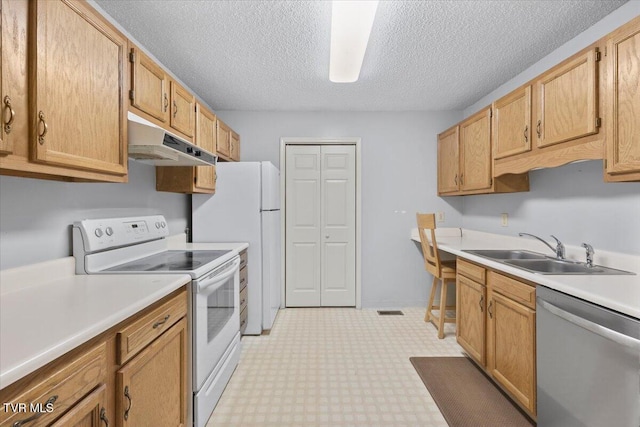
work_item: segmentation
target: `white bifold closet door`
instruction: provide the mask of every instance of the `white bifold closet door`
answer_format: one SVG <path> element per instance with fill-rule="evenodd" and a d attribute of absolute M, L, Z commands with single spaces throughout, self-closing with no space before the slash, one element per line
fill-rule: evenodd
<path fill-rule="evenodd" d="M 356 223 L 356 194 L 355 145 L 286 145 L 286 307 L 355 306 Z"/>

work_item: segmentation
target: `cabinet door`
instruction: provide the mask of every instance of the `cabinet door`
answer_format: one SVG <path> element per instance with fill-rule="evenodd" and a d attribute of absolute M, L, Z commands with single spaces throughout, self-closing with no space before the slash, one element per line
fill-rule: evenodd
<path fill-rule="evenodd" d="M 167 427 L 186 426 L 186 399 L 191 396 L 191 390 L 187 390 L 186 372 L 187 364 L 187 336 L 186 321 L 184 318 L 177 323 L 152 343 L 117 372 L 116 407 L 116 425 L 126 427 L 150 426 Z"/>
<path fill-rule="evenodd" d="M 609 92 L 607 106 L 607 165 L 606 172 L 610 174 L 622 174 L 640 171 L 640 17 L 636 19 L 614 35 L 608 42 L 607 72 Z"/>
<path fill-rule="evenodd" d="M 107 386 L 103 384 L 96 389 L 80 401 L 74 406 L 62 417 L 49 426 L 52 427 L 104 427 L 109 425 L 109 421 L 107 415 L 105 407 Z"/>
<path fill-rule="evenodd" d="M 493 103 L 492 141 L 493 145 L 493 158 L 498 159 L 526 152 L 531 150 L 531 86 L 529 85 L 513 92 Z"/>
<path fill-rule="evenodd" d="M 490 292 L 487 313 L 489 315 L 487 337 L 487 365 L 489 372 L 495 380 L 503 386 L 526 408 L 532 413 L 535 413 L 536 376 L 535 369 L 535 311 L 517 303 L 495 292 Z"/>
<path fill-rule="evenodd" d="M 491 187 L 492 169 L 491 165 L 492 161 L 491 156 L 491 109 L 489 108 L 474 115 L 460 124 L 460 139 L 461 159 L 460 174 L 459 178 L 461 191 L 465 191 L 485 189 Z"/>
<path fill-rule="evenodd" d="M 544 74 L 536 83 L 537 110 L 536 123 L 537 145 L 543 147 L 593 134 L 598 132 L 596 121 L 598 117 L 598 96 L 597 50 L 594 49 L 578 55 Z"/>
<path fill-rule="evenodd" d="M 169 112 L 169 106 L 168 77 L 164 70 L 140 50 L 136 48 L 131 48 L 130 61 L 132 64 L 132 71 L 131 90 L 130 97 L 132 106 L 137 108 L 157 119 L 163 123 L 167 123 Z"/>
<path fill-rule="evenodd" d="M 214 154 L 216 153 L 216 142 L 217 138 L 216 125 L 216 116 L 199 104 L 196 104 L 196 127 L 195 144 L 207 151 Z M 211 166 L 196 166 L 194 182 L 195 187 L 202 190 L 207 190 L 210 192 L 215 192 L 215 167 Z"/>
<path fill-rule="evenodd" d="M 456 322 L 456 333 L 457 341 L 481 366 L 485 366 L 485 301 L 486 287 L 458 274 L 456 284 L 457 299 L 456 302 L 457 307 Z"/>
<path fill-rule="evenodd" d="M 458 181 L 459 157 L 458 147 L 459 145 L 459 127 L 456 126 L 438 135 L 438 193 L 444 193 L 457 192 L 459 188 Z"/>
<path fill-rule="evenodd" d="M 194 134 L 194 127 L 195 121 L 194 117 L 195 109 L 195 97 L 189 92 L 173 80 L 171 80 L 171 107 L 170 126 L 188 137 L 192 138 Z"/>
<path fill-rule="evenodd" d="M 218 119 L 217 122 L 217 153 L 230 159 L 231 130 L 225 123 Z"/>
<path fill-rule="evenodd" d="M 37 77 L 31 81 L 33 135 L 31 139 L 33 160 L 40 163 L 120 175 L 127 174 L 126 111 L 123 89 L 125 67 L 126 39 L 102 19 L 85 2 L 38 0 L 32 3 L 35 23 L 32 29 L 35 33 L 36 48 L 30 53 Z"/>
<path fill-rule="evenodd" d="M 235 161 L 239 161 L 240 159 L 240 138 L 238 134 L 232 131 L 231 133 L 230 154 L 231 159 Z"/>

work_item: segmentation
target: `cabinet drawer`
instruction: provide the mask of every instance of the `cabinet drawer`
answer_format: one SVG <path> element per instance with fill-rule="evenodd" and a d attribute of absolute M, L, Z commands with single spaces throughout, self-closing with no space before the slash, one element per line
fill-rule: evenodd
<path fill-rule="evenodd" d="M 488 277 L 488 282 L 493 291 L 501 294 L 530 308 L 535 309 L 535 287 L 495 272 L 490 271 L 487 273 Z"/>
<path fill-rule="evenodd" d="M 240 281 L 240 285 L 239 283 L 240 290 L 244 289 L 246 287 L 248 279 L 248 269 L 245 265 L 245 267 L 241 268 L 239 273 Z"/>
<path fill-rule="evenodd" d="M 240 259 L 240 267 L 241 269 L 247 265 L 248 259 L 247 251 L 246 249 L 239 253 Z"/>
<path fill-rule="evenodd" d="M 247 305 L 247 301 L 248 289 L 245 287 L 240 293 L 240 309 L 241 311 L 245 309 Z"/>
<path fill-rule="evenodd" d="M 105 382 L 107 368 L 106 353 L 106 343 L 102 343 L 68 362 L 54 363 L 50 368 L 44 368 L 42 372 L 37 375 L 37 380 L 32 381 L 24 388 L 28 389 L 18 396 L 8 398 L 2 397 L 2 401 L 16 405 L 16 409 L 13 413 L 6 404 L 0 412 L 0 427 L 10 427 L 33 416 L 37 413 L 31 411 L 31 404 L 40 404 L 43 415 L 31 422 L 24 424 L 30 427 L 47 426 L 78 402 L 99 384 Z M 46 403 L 53 402 L 53 410 L 48 413 Z M 23 411 L 17 409 L 19 402 L 27 405 Z"/>
<path fill-rule="evenodd" d="M 145 347 L 165 331 L 179 320 L 187 314 L 186 290 L 151 312 L 143 316 L 117 333 L 117 363 L 121 365 Z"/>
<path fill-rule="evenodd" d="M 241 311 L 240 316 L 240 331 L 243 335 L 245 331 L 247 324 L 248 311 L 246 307 L 245 308 L 245 309 Z"/>
<path fill-rule="evenodd" d="M 485 274 L 486 270 L 484 268 L 471 263 L 460 258 L 457 259 L 456 268 L 457 274 L 460 274 L 481 284 L 485 284 Z"/>

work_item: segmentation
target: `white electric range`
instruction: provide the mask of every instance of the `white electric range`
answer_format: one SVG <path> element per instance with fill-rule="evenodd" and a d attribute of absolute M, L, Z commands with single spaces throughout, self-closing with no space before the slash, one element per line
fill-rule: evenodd
<path fill-rule="evenodd" d="M 76 274 L 188 274 L 193 278 L 189 287 L 190 297 L 189 313 L 191 330 L 190 335 L 192 353 L 191 376 L 193 400 L 188 412 L 193 415 L 193 426 L 204 427 L 214 409 L 239 360 L 240 349 L 239 300 L 239 268 L 240 260 L 237 252 L 230 250 L 169 250 L 167 240 L 169 233 L 165 218 L 160 215 L 151 216 L 84 220 L 73 224 L 73 253 L 76 260 Z"/>

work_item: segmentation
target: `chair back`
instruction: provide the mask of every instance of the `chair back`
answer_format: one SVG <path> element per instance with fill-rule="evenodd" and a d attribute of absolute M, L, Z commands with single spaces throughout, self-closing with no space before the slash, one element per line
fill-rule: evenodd
<path fill-rule="evenodd" d="M 431 213 L 424 214 L 420 213 L 416 214 L 417 223 L 423 256 L 425 261 L 425 268 L 428 272 L 437 277 L 441 277 L 441 265 L 435 234 L 436 223 L 435 218 L 435 214 Z M 427 235 L 427 231 L 429 231 L 429 236 Z"/>

